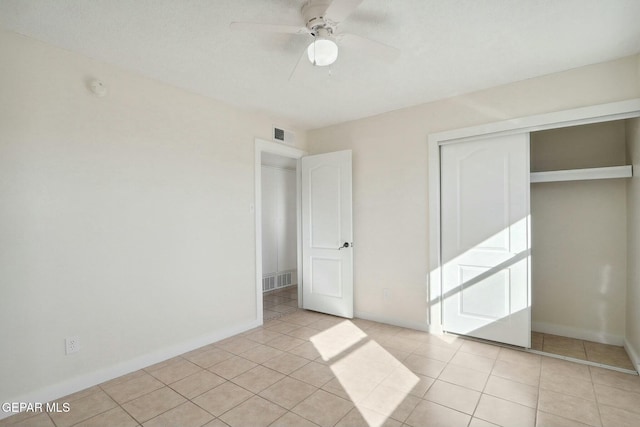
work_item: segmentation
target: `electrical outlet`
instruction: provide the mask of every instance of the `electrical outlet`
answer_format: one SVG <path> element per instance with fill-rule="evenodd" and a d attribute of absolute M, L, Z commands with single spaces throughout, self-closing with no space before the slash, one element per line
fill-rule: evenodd
<path fill-rule="evenodd" d="M 390 297 L 390 290 L 387 288 L 383 288 L 383 299 L 388 300 Z"/>
<path fill-rule="evenodd" d="M 67 337 L 65 340 L 65 351 L 66 355 L 68 355 L 80 351 L 80 341 L 78 336 L 74 336 L 72 337 Z"/>

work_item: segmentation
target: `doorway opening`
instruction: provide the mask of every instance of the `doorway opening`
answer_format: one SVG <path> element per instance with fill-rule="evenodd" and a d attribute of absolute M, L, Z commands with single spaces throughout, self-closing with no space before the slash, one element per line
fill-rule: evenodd
<path fill-rule="evenodd" d="M 274 281 L 275 289 L 294 284 L 293 279 L 297 276 L 297 294 L 291 292 L 286 296 L 292 301 L 297 296 L 298 307 L 351 319 L 354 313 L 353 294 L 353 229 L 352 206 L 352 151 L 348 150 L 306 156 L 302 150 L 273 142 L 256 139 L 255 162 L 256 297 L 256 320 L 261 324 L 264 320 L 264 305 L 263 291 L 270 288 L 268 273 L 263 267 L 263 260 L 273 255 L 274 249 L 263 246 L 270 226 L 263 223 L 263 217 L 270 215 L 263 207 L 263 158 L 285 157 L 284 162 L 295 159 L 295 190 L 291 182 L 287 190 L 281 190 L 281 193 L 290 193 L 289 204 L 292 212 L 293 196 L 295 192 L 295 240 L 293 222 L 283 227 L 291 238 L 282 239 L 283 245 L 274 251 L 291 255 L 280 267 L 276 257 L 276 277 Z M 277 299 L 268 302 L 279 304 L 287 301 Z M 293 262 L 292 253 L 296 253 L 296 263 Z M 295 302 L 289 301 L 290 307 L 294 306 Z M 272 309 L 276 305 L 268 304 Z M 289 310 L 283 306 L 280 310 Z"/>
<path fill-rule="evenodd" d="M 294 311 L 298 308 L 297 289 L 298 282 L 297 278 L 297 182 L 296 178 L 297 160 L 267 152 L 263 152 L 261 156 L 261 187 L 262 201 L 261 207 L 262 227 L 262 279 L 263 301 L 263 320 L 269 320 Z"/>
<path fill-rule="evenodd" d="M 302 283 L 302 273 L 300 207 L 300 159 L 305 153 L 301 150 L 270 141 L 255 140 L 255 186 L 256 254 L 256 317 L 261 323 L 295 311 L 301 306 L 302 292 L 298 290 Z"/>
<path fill-rule="evenodd" d="M 530 137 L 532 273 L 532 349 L 543 352 L 633 371 L 634 367 L 623 346 L 625 339 L 626 296 L 629 279 L 627 273 L 629 244 L 627 240 L 627 223 L 634 220 L 627 206 L 633 201 L 627 189 L 632 177 L 632 160 L 630 154 L 637 138 L 631 130 L 635 119 L 622 119 L 531 132 Z"/>

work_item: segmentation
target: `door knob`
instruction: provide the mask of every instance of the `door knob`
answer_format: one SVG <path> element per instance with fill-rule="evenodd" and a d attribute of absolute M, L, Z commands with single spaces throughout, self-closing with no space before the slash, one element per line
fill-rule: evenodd
<path fill-rule="evenodd" d="M 344 248 L 348 248 L 350 247 L 350 243 L 349 242 L 345 242 L 342 246 L 337 249 L 340 250 Z"/>

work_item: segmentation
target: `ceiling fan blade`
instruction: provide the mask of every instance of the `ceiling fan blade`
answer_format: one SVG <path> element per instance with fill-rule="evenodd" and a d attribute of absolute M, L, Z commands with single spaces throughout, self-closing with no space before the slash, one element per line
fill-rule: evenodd
<path fill-rule="evenodd" d="M 373 40 L 352 34 L 343 33 L 336 37 L 339 42 L 346 47 L 365 51 L 372 56 L 386 62 L 392 62 L 397 59 L 401 52 L 399 49 Z"/>
<path fill-rule="evenodd" d="M 336 23 L 344 21 L 364 0 L 333 0 L 326 10 L 324 16 L 328 19 Z"/>
<path fill-rule="evenodd" d="M 239 31 L 265 32 L 274 33 L 305 34 L 309 32 L 306 27 L 294 26 L 290 25 L 268 24 L 261 23 L 241 22 L 233 22 L 229 25 L 232 30 Z"/>
<path fill-rule="evenodd" d="M 295 66 L 289 76 L 288 81 L 293 81 L 294 77 L 298 75 L 305 66 L 310 65 L 309 61 L 308 60 L 307 49 L 304 49 L 302 54 L 298 60 Z"/>

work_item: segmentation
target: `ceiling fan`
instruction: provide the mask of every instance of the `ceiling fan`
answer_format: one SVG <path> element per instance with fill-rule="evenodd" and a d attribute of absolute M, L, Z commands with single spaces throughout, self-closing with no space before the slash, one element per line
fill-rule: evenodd
<path fill-rule="evenodd" d="M 301 15 L 304 25 L 288 25 L 251 22 L 232 22 L 229 27 L 233 30 L 276 33 L 283 33 L 312 36 L 313 39 L 299 60 L 289 78 L 293 76 L 305 56 L 313 66 L 321 67 L 333 64 L 338 58 L 339 45 L 351 47 L 355 50 L 364 51 L 381 60 L 387 62 L 393 61 L 400 53 L 398 49 L 376 41 L 352 34 L 337 31 L 339 24 L 349 17 L 364 0 L 309 0 L 301 7 Z"/>

